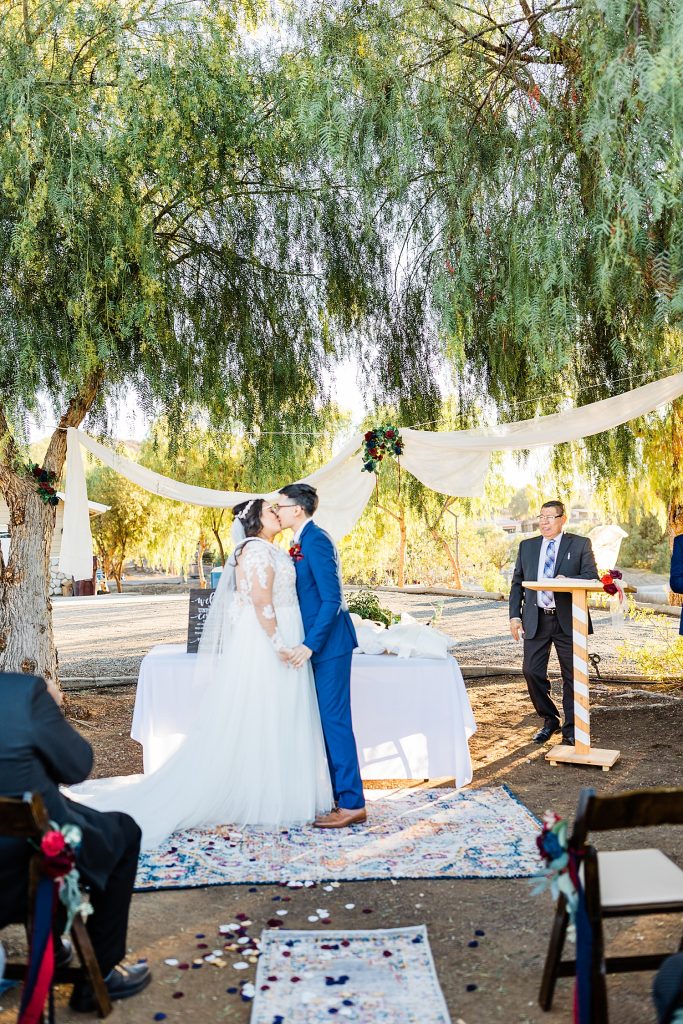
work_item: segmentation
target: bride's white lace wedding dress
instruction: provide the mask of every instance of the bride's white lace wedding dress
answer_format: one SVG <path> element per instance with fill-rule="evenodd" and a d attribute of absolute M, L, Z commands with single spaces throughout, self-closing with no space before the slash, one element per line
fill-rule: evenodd
<path fill-rule="evenodd" d="M 143 829 L 143 849 L 157 847 L 172 831 L 215 824 L 276 826 L 310 822 L 317 813 L 326 812 L 334 805 L 310 661 L 299 670 L 291 668 L 278 658 L 278 650 L 301 643 L 303 630 L 296 592 L 296 572 L 288 554 L 266 541 L 254 537 L 244 543 L 237 570 L 226 571 L 217 590 L 200 647 L 196 671 L 203 676 L 204 693 L 186 737 L 179 749 L 155 773 L 88 781 L 67 791 L 69 797 L 101 810 L 127 811 Z"/>

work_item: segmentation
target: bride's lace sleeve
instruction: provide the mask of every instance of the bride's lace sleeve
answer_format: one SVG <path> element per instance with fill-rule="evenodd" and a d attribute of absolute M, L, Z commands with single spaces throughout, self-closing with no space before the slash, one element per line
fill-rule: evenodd
<path fill-rule="evenodd" d="M 270 639 L 276 651 L 282 650 L 285 646 L 280 634 L 273 602 L 273 586 L 275 575 L 274 565 L 267 547 L 261 543 L 252 542 L 246 544 L 238 559 L 237 580 L 239 591 L 251 601 L 261 626 Z"/>

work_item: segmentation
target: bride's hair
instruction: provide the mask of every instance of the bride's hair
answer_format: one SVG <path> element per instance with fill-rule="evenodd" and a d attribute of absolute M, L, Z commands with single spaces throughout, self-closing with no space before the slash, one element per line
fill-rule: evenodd
<path fill-rule="evenodd" d="M 262 526 L 261 515 L 264 503 L 264 499 L 258 498 L 247 502 L 243 502 L 233 507 L 232 512 L 235 517 L 240 519 L 246 537 L 255 537 L 261 532 Z"/>

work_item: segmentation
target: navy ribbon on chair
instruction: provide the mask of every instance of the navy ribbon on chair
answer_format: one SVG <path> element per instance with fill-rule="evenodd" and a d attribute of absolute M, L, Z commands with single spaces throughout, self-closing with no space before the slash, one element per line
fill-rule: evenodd
<path fill-rule="evenodd" d="M 579 870 L 583 857 L 583 852 L 570 849 L 568 869 L 577 894 L 577 903 L 574 919 L 576 934 L 576 974 L 574 994 L 574 1024 L 594 1024 L 592 1012 L 592 974 L 591 970 L 593 935 L 587 910 L 584 887 L 581 882 Z"/>
<path fill-rule="evenodd" d="M 56 898 L 56 886 L 54 880 L 48 877 L 42 877 L 38 883 L 35 900 L 29 954 L 29 962 L 23 990 L 17 1024 L 36 1024 L 40 1021 L 51 986 L 54 972 L 53 918 Z M 52 999 L 49 1001 L 49 1023 L 53 1024 L 54 1018 Z"/>

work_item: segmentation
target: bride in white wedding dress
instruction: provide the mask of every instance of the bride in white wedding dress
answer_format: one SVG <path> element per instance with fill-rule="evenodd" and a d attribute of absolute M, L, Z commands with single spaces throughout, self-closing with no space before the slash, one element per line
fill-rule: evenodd
<path fill-rule="evenodd" d="M 237 547 L 223 571 L 200 644 L 195 677 L 204 692 L 181 747 L 152 774 L 90 780 L 68 790 L 69 797 L 100 810 L 124 810 L 136 820 L 143 831 L 142 849 L 154 848 L 176 830 L 221 824 L 273 827 L 309 822 L 334 806 L 312 670 L 309 661 L 299 670 L 287 665 L 287 652 L 303 640 L 303 627 L 296 592 L 296 573 L 290 556 L 271 542 L 281 528 L 275 512 L 263 498 L 236 506 L 233 533 Z"/>

